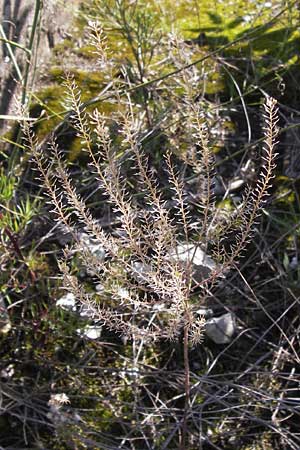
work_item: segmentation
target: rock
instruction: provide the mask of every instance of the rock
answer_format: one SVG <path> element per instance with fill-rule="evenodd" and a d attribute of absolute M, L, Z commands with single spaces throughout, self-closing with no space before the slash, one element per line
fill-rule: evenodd
<path fill-rule="evenodd" d="M 92 340 L 95 340 L 101 337 L 102 331 L 102 326 L 90 325 L 91 326 L 87 326 L 83 329 L 78 329 L 77 332 L 81 337 L 86 337 Z"/>
<path fill-rule="evenodd" d="M 65 310 L 74 311 L 76 311 L 76 299 L 73 293 L 68 293 L 62 297 L 58 300 L 56 302 L 56 306 L 58 306 Z"/>
<path fill-rule="evenodd" d="M 217 318 L 213 318 L 206 321 L 205 326 L 205 331 L 207 336 L 211 339 L 217 344 L 225 344 L 230 342 L 236 330 L 236 322 L 234 314 L 230 313 L 227 313 Z"/>
<path fill-rule="evenodd" d="M 190 263 L 192 267 L 193 271 L 193 276 L 196 281 L 199 282 L 209 277 L 211 271 L 218 268 L 218 266 L 211 257 L 204 252 L 198 245 L 192 244 L 179 244 L 177 247 L 169 252 L 169 256 L 171 260 L 180 262 L 182 265 L 186 266 Z"/>
<path fill-rule="evenodd" d="M 73 242 L 73 238 L 72 234 L 67 228 L 65 225 L 60 223 L 56 232 L 57 239 L 60 245 L 64 247 L 69 244 Z"/>
<path fill-rule="evenodd" d="M 96 240 L 91 237 L 86 233 L 81 233 L 80 235 L 80 239 L 82 242 L 84 247 L 87 247 L 91 253 L 95 256 L 102 262 L 105 258 L 106 254 L 105 250 Z"/>
<path fill-rule="evenodd" d="M 132 268 L 132 275 L 135 280 L 140 283 L 147 283 L 148 279 L 147 275 L 151 273 L 152 269 L 150 265 L 140 262 L 136 261 L 131 264 Z"/>
<path fill-rule="evenodd" d="M 84 304 L 83 304 L 80 309 L 79 313 L 80 317 L 86 318 L 90 319 L 94 317 L 95 313 L 88 305 Z"/>

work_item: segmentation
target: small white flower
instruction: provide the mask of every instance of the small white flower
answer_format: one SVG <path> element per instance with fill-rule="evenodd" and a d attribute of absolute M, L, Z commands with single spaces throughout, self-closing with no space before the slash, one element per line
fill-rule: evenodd
<path fill-rule="evenodd" d="M 70 403 L 70 401 L 68 397 L 65 393 L 60 393 L 62 394 L 51 394 L 50 398 L 47 404 L 55 409 L 57 409 L 61 408 L 62 405 Z"/>

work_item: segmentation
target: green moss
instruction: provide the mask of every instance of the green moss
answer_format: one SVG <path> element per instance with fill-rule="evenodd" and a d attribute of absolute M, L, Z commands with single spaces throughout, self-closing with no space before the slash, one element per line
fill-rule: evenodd
<path fill-rule="evenodd" d="M 291 65 L 296 63 L 295 50 L 299 42 L 300 34 L 296 27 L 296 16 L 294 11 L 290 11 L 284 15 L 268 29 L 258 28 L 269 19 L 270 8 L 265 7 L 262 0 L 253 4 L 246 4 L 240 0 L 235 0 L 230 9 L 222 2 L 211 0 L 202 0 L 198 2 L 186 2 L 180 1 L 175 3 L 168 0 L 158 3 L 152 0 L 148 2 L 139 2 L 139 11 L 147 10 L 153 17 L 153 21 L 157 23 L 157 28 L 166 33 L 173 27 L 178 28 L 183 34 L 186 39 L 195 38 L 201 33 L 205 33 L 205 47 L 194 46 L 194 59 L 199 59 L 212 49 L 238 38 L 248 32 L 257 30 L 257 36 L 249 44 L 247 40 L 236 45 L 223 52 L 224 56 L 244 57 L 252 59 L 255 70 L 253 77 L 256 83 L 263 79 L 273 83 L 268 86 L 276 88 L 278 81 L 274 82 L 273 58 L 279 55 L 285 63 Z M 61 111 L 61 100 L 65 95 L 60 85 L 64 74 L 62 67 L 56 65 L 49 70 L 49 81 L 54 84 L 38 94 L 44 105 L 39 104 L 40 109 L 46 109 L 48 116 L 46 120 L 42 120 L 38 127 L 40 136 L 44 137 L 58 121 L 50 118 L 53 114 Z M 206 82 L 199 82 L 199 91 L 204 91 L 208 96 L 224 93 L 226 98 L 234 98 L 238 96 L 236 90 L 230 77 L 222 74 L 222 64 L 217 64 L 213 58 L 203 62 L 203 71 L 208 74 Z M 71 70 L 82 93 L 82 102 L 97 96 L 107 83 L 102 71 L 95 71 L 94 63 L 89 71 L 75 69 Z M 130 47 L 118 29 L 114 27 L 107 32 L 108 41 L 116 66 L 123 64 L 133 64 L 134 56 Z M 75 53 L 77 57 L 91 60 L 95 60 L 94 47 L 86 43 L 78 49 L 76 35 L 73 39 L 66 39 L 55 47 L 55 54 Z M 83 2 L 81 6 L 81 12 L 76 20 L 76 34 L 84 34 L 87 20 L 93 17 L 97 19 L 99 15 L 99 2 L 93 1 L 88 4 Z M 75 161 L 81 153 L 79 140 L 74 140 L 69 149 L 70 160 Z M 107 102 L 97 105 L 101 110 L 109 114 L 115 109 L 111 103 Z M 233 73 L 237 83 L 242 86 L 245 82 L 242 71 Z M 161 67 L 161 75 L 168 73 L 174 69 L 168 62 Z M 142 101 L 139 97 L 139 92 L 134 92 L 136 102 Z M 248 76 L 247 84 L 251 84 L 251 77 Z M 179 89 L 173 93 L 180 95 Z M 106 20 L 104 16 L 104 26 Z"/>
<path fill-rule="evenodd" d="M 64 40 L 55 46 L 53 50 L 54 55 L 58 56 L 63 55 L 70 52 L 74 47 L 76 41 L 73 39 L 64 39 Z"/>
<path fill-rule="evenodd" d="M 74 77 L 81 91 L 82 97 L 82 101 L 90 100 L 94 96 L 98 95 L 103 88 L 105 81 L 101 72 L 89 72 L 77 70 L 73 72 Z"/>
<path fill-rule="evenodd" d="M 74 140 L 73 138 L 72 144 L 69 149 L 68 154 L 68 159 L 70 162 L 74 162 L 75 161 L 81 156 L 83 148 L 82 143 L 80 138 L 75 138 Z"/>
<path fill-rule="evenodd" d="M 61 82 L 65 75 L 65 74 L 64 70 L 61 67 L 57 66 L 53 66 L 55 67 L 51 67 L 48 74 L 49 74 L 49 77 L 52 82 Z"/>
<path fill-rule="evenodd" d="M 35 124 L 35 131 L 39 139 L 44 138 L 47 134 L 51 132 L 56 125 L 63 119 L 62 110 L 62 101 L 65 95 L 64 93 L 64 89 L 61 85 L 57 84 L 51 84 L 33 95 L 36 101 L 36 102 L 31 104 L 30 113 L 32 117 L 41 117 Z"/>
<path fill-rule="evenodd" d="M 221 74 L 216 72 L 216 73 L 211 75 L 205 85 L 205 91 L 206 95 L 210 95 L 215 94 L 219 92 L 220 94 L 224 89 L 224 82 L 222 77 Z"/>
<path fill-rule="evenodd" d="M 97 55 L 95 53 L 95 47 L 91 45 L 85 45 L 73 51 L 78 55 L 76 56 L 82 57 L 89 60 L 95 60 L 97 59 Z"/>

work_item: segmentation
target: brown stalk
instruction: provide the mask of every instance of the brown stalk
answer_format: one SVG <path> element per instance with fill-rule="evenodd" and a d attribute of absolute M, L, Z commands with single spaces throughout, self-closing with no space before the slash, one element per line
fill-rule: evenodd
<path fill-rule="evenodd" d="M 184 336 L 183 343 L 184 363 L 184 367 L 185 399 L 183 420 L 182 427 L 182 431 L 180 447 L 181 450 L 185 450 L 186 449 L 188 433 L 187 424 L 187 419 L 190 406 L 190 376 L 189 353 L 189 332 L 190 324 L 189 313 L 186 308 L 185 317 Z"/>

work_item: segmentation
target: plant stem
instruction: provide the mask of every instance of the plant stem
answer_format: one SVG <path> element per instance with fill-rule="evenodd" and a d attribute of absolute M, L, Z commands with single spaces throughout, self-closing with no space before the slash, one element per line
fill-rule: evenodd
<path fill-rule="evenodd" d="M 34 51 L 34 47 L 35 39 L 38 33 L 38 27 L 41 16 L 42 8 L 43 4 L 42 0 L 35 0 L 35 7 L 33 21 L 30 34 L 29 41 L 27 48 L 28 56 L 26 59 L 25 67 L 21 78 L 22 84 L 21 103 L 22 107 L 26 105 L 29 110 L 30 97 L 28 94 L 28 85 L 31 66 Z M 9 167 L 12 171 L 20 160 L 20 154 L 19 145 L 21 141 L 21 137 L 22 135 L 21 130 L 19 125 L 16 130 L 16 136 L 14 145 L 12 149 L 11 156 L 9 160 Z"/>
<path fill-rule="evenodd" d="M 24 77 L 22 89 L 22 96 L 21 101 L 22 105 L 26 105 L 27 88 L 29 75 L 33 53 L 33 48 L 37 29 L 42 7 L 42 3 L 41 0 L 36 0 L 35 3 L 35 8 L 34 15 L 28 47 L 28 50 L 30 53 L 27 59 L 24 72 Z"/>
<path fill-rule="evenodd" d="M 187 438 L 187 418 L 189 410 L 190 404 L 190 376 L 189 353 L 189 328 L 190 326 L 189 313 L 187 309 L 185 315 L 184 338 L 183 342 L 184 364 L 185 390 L 185 398 L 184 413 L 182 427 L 181 446 L 181 450 L 186 450 Z"/>

